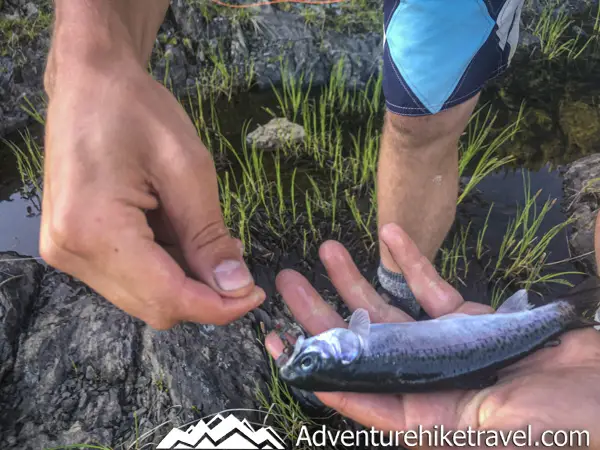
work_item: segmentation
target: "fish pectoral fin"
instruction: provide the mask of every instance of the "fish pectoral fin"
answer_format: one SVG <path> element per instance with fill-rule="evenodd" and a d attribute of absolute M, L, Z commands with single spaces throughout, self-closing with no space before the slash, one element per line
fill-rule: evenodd
<path fill-rule="evenodd" d="M 489 373 L 485 374 L 468 376 L 459 380 L 454 383 L 454 387 L 458 389 L 471 390 L 481 390 L 496 384 L 499 378 L 498 373 Z"/>
<path fill-rule="evenodd" d="M 529 310 L 533 308 L 533 305 L 529 303 L 528 298 L 528 293 L 525 289 L 521 289 L 507 299 L 505 301 L 497 310 L 496 313 L 515 313 Z"/>
<path fill-rule="evenodd" d="M 368 312 L 364 309 L 360 308 L 355 310 L 350 319 L 349 324 L 349 330 L 353 332 L 359 336 L 364 340 L 368 338 L 370 330 L 370 320 Z"/>

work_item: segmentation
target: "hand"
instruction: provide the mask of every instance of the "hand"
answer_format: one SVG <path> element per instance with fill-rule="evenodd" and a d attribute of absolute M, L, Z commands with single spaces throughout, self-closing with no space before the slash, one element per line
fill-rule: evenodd
<path fill-rule="evenodd" d="M 256 287 L 243 259 L 241 243 L 230 236 L 222 218 L 216 173 L 210 153 L 201 143 L 189 118 L 170 92 L 152 79 L 137 61 L 122 60 L 69 68 L 70 72 L 54 79 L 47 116 L 44 182 L 40 246 L 40 253 L 49 264 L 80 279 L 124 311 L 143 320 L 156 329 L 167 329 L 181 321 L 217 324 L 226 324 L 258 306 L 265 298 L 264 290 Z M 184 268 L 189 270 L 194 277 L 187 277 Z M 171 249 L 166 251 L 158 242 Z"/>
<path fill-rule="evenodd" d="M 383 395 L 352 393 L 315 393 L 321 401 L 341 414 L 365 426 L 385 431 L 417 429 L 420 424 L 424 430 L 443 425 L 445 429 L 465 430 L 470 426 L 472 430 L 522 430 L 532 425 L 532 439 L 539 439 L 544 430 L 587 430 L 590 434 L 591 447 L 600 449 L 600 334 L 591 328 L 563 334 L 559 347 L 543 349 L 500 372 L 500 379 L 496 385 L 480 391 L 453 391 L 400 395 Z M 382 228 L 381 237 L 425 311 L 434 318 L 457 312 L 472 314 L 484 314 L 494 312 L 489 306 L 464 301 L 458 292 L 442 279 L 405 233 L 398 226 L 391 224 Z M 341 244 L 330 240 L 321 246 L 320 255 L 329 276 L 341 296 L 350 309 L 365 308 L 374 322 L 396 322 L 412 320 L 403 312 L 388 305 L 361 275 L 348 253 Z M 304 277 L 294 271 L 283 271 L 277 277 L 277 287 L 298 322 L 313 336 L 333 327 L 347 327 L 346 323 L 319 295 Z M 285 346 L 276 334 L 269 334 L 266 340 L 266 346 L 272 356 L 277 359 Z"/>

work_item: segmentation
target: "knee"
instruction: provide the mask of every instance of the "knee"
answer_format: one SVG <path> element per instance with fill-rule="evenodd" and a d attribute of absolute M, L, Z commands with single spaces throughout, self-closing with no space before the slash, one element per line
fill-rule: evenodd
<path fill-rule="evenodd" d="M 397 145 L 394 146 L 406 149 L 417 149 L 429 147 L 444 138 L 445 131 L 436 126 L 432 116 L 413 117 L 397 115 L 388 111 L 385 116 L 384 135 Z"/>
<path fill-rule="evenodd" d="M 398 145 L 406 149 L 424 149 L 442 146 L 454 146 L 464 131 L 477 100 L 474 98 L 462 104 L 432 115 L 411 117 L 398 115 L 387 111 L 385 116 L 384 133 Z"/>

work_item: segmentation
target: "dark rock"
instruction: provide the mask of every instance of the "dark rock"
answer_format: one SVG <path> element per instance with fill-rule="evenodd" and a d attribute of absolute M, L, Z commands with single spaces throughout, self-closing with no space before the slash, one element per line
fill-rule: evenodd
<path fill-rule="evenodd" d="M 33 2 L 28 2 L 30 3 L 26 3 L 23 9 L 25 13 L 25 18 L 30 19 L 38 15 L 39 14 L 39 10 L 37 7 Z"/>
<path fill-rule="evenodd" d="M 12 370 L 17 349 L 19 335 L 25 327 L 32 304 L 36 298 L 39 284 L 44 268 L 32 259 L 27 259 L 13 252 L 0 253 L 0 383 L 8 371 Z"/>
<path fill-rule="evenodd" d="M 86 367 L 86 371 L 85 375 L 86 379 L 90 381 L 95 379 L 96 378 L 96 374 L 94 370 L 91 366 Z"/>
<path fill-rule="evenodd" d="M 3 376 L 0 386 L 0 439 L 3 448 L 36 449 L 76 444 L 97 443 L 114 447 L 135 429 L 133 410 L 145 420 L 139 429 L 148 431 L 169 420 L 180 422 L 193 419 L 193 409 L 205 415 L 217 413 L 230 408 L 258 408 L 256 388 L 264 388 L 269 371 L 268 362 L 248 318 L 243 318 L 228 326 L 220 327 L 205 325 L 184 324 L 165 332 L 157 332 L 129 316 L 79 282 L 58 271 L 44 268 L 41 264 L 11 252 L 0 254 L 0 345 Z M 157 442 L 171 429 L 159 428 L 148 438 Z"/>
<path fill-rule="evenodd" d="M 580 258 L 580 263 L 585 271 L 591 274 L 597 274 L 596 260 L 594 244 L 595 230 L 595 225 L 600 205 L 600 154 L 597 153 L 580 159 L 569 165 L 565 170 L 563 184 L 564 194 L 563 208 L 568 217 L 572 218 L 574 222 L 571 227 L 568 239 L 573 256 Z"/>
<path fill-rule="evenodd" d="M 2 106 L 0 110 L 0 138 L 15 131 L 31 122 L 32 118 L 22 108 L 28 106 L 27 101 L 31 102 L 34 108 L 43 114 L 45 101 L 43 86 L 43 75 L 50 43 L 50 31 L 52 20 L 52 3 L 44 0 L 16 2 L 7 1 L 0 13 L 0 61 L 0 102 Z M 2 29 L 10 30 L 11 34 L 10 40 L 3 34 Z"/>

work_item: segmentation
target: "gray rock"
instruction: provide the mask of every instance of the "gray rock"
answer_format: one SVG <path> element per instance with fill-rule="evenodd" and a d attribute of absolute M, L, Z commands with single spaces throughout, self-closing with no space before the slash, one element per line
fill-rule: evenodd
<path fill-rule="evenodd" d="M 220 327 L 184 324 L 165 332 L 157 332 L 129 316 L 79 282 L 56 270 L 48 269 L 33 260 L 13 261 L 21 255 L 0 252 L 0 339 L 2 378 L 0 384 L 0 443 L 2 448 L 37 449 L 68 445 L 98 443 L 116 448 L 128 436 L 135 436 L 134 410 L 145 420 L 140 430 L 150 431 L 147 442 L 159 442 L 172 427 L 195 418 L 193 411 L 214 414 L 230 408 L 258 408 L 257 387 L 264 390 L 269 371 L 268 363 L 248 318 L 243 318 L 228 326 Z M 172 425 L 155 428 L 172 420 Z"/>
<path fill-rule="evenodd" d="M 540 41 L 539 37 L 530 32 L 526 30 L 521 30 L 519 34 L 519 45 L 522 49 L 529 50 L 540 45 Z"/>
<path fill-rule="evenodd" d="M 0 138 L 23 127 L 34 120 L 22 109 L 26 104 L 26 99 L 33 103 L 35 108 L 43 113 L 44 107 L 43 74 L 50 42 L 49 18 L 52 11 L 52 3 L 45 0 L 21 1 L 6 1 L 0 13 L 0 20 L 15 24 L 9 26 L 14 35 L 7 43 L 0 32 L 0 79 L 0 103 L 2 107 L 0 111 Z M 27 28 L 27 32 L 23 32 L 23 28 Z"/>
<path fill-rule="evenodd" d="M 589 274 L 598 274 L 594 245 L 595 225 L 600 205 L 600 154 L 598 153 L 580 159 L 569 165 L 564 174 L 563 188 L 564 194 L 563 209 L 567 215 L 574 220 L 568 238 L 573 257 L 580 257 L 580 263 Z"/>
<path fill-rule="evenodd" d="M 32 304 L 36 299 L 38 285 L 44 270 L 42 266 L 31 259 L 26 259 L 14 252 L 0 253 L 0 379 L 0 383 L 8 371 L 12 370 L 16 353 L 17 355 L 19 333 L 26 325 Z"/>
<path fill-rule="evenodd" d="M 28 2 L 30 3 L 26 3 L 23 9 L 25 13 L 25 17 L 29 19 L 33 18 L 39 14 L 39 10 L 36 5 L 32 2 Z"/>
<path fill-rule="evenodd" d="M 247 135 L 246 139 L 249 146 L 255 145 L 257 149 L 264 150 L 273 150 L 282 149 L 289 146 L 293 146 L 301 144 L 304 140 L 306 136 L 304 128 L 300 125 L 291 122 L 284 118 L 274 118 L 263 126 L 259 126 L 258 128 Z"/>
<path fill-rule="evenodd" d="M 85 374 L 86 379 L 90 381 L 94 380 L 96 377 L 96 373 L 93 368 L 92 366 L 87 366 Z"/>

